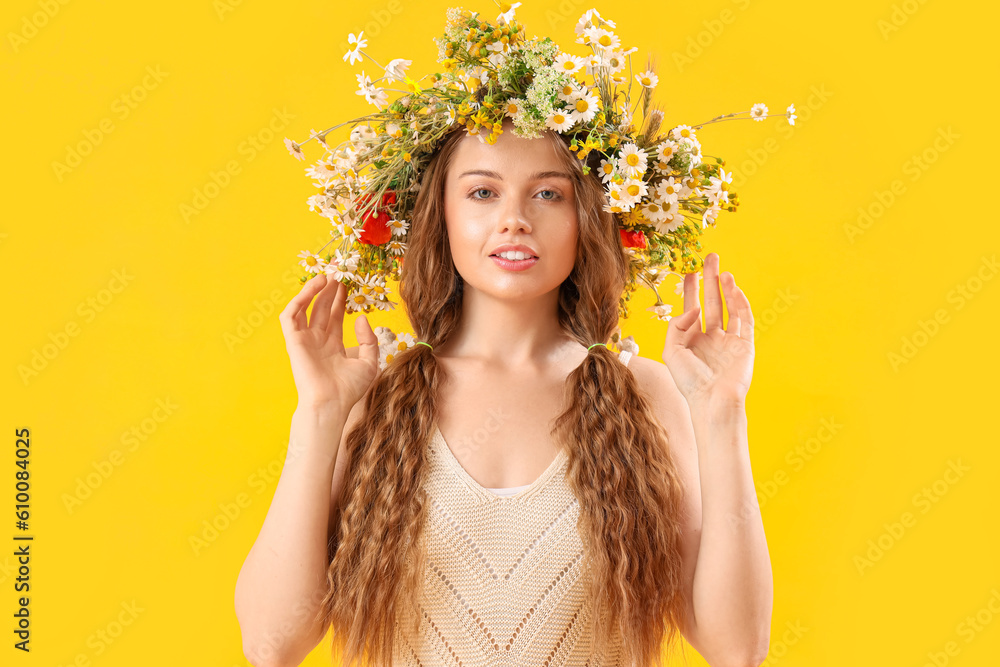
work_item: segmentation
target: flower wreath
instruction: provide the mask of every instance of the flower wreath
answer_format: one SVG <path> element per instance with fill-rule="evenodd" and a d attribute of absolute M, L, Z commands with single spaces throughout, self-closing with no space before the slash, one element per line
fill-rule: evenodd
<path fill-rule="evenodd" d="M 363 50 L 368 44 L 362 33 L 349 35 L 349 51 L 342 57 L 352 64 L 368 57 L 384 74 L 373 81 L 363 70 L 357 75 L 358 91 L 377 111 L 311 134 L 303 143 L 284 138 L 291 155 L 304 161 L 303 145 L 314 139 L 325 147 L 324 155 L 305 171 L 320 191 L 307 199 L 308 207 L 329 220 L 332 239 L 317 252 L 301 251 L 302 282 L 323 272 L 348 285 L 348 311 L 392 310 L 387 280 L 397 280 L 406 253 L 409 222 L 423 172 L 440 141 L 459 126 L 486 144 L 495 144 L 506 118 L 512 118 L 515 135 L 534 139 L 547 129 L 570 137 L 569 147 L 583 163 L 583 173 L 596 169 L 605 188 L 606 208 L 618 220 L 621 242 L 630 257 L 630 278 L 620 302 L 621 317 L 628 318 L 627 304 L 640 281 L 653 290 L 658 299 L 649 309 L 657 319 L 669 320 L 671 307 L 663 302 L 657 288 L 669 272 L 679 277 L 702 268 L 700 237 L 703 229 L 714 224 L 720 210 L 736 211 L 740 203 L 722 158 L 705 155 L 695 132 L 709 123 L 739 119 L 762 120 L 770 116 L 766 105 L 757 103 L 748 111 L 726 114 L 697 125 L 677 125 L 662 133 L 664 113 L 652 103 L 658 79 L 649 62 L 645 71 L 633 74 L 630 55 L 638 49 L 623 47 L 614 22 L 590 8 L 575 25 L 576 41 L 591 53 L 573 56 L 547 37 L 526 38 L 523 26 L 513 17 L 518 4 L 498 3 L 501 10 L 494 23 L 462 8 L 449 8 L 444 36 L 435 39 L 441 71 L 414 80 L 406 73 L 413 61 L 396 58 L 383 67 Z M 351 125 L 350 138 L 333 146 L 329 133 Z M 794 104 L 779 116 L 795 124 Z M 389 103 L 388 92 L 402 93 Z"/>

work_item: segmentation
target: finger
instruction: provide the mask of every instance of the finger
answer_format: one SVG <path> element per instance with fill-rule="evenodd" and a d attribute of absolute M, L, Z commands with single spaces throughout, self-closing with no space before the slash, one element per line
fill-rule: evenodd
<path fill-rule="evenodd" d="M 705 332 L 708 333 L 717 329 L 721 330 L 723 320 L 722 297 L 720 289 L 719 272 L 719 254 L 712 252 L 706 257 L 704 266 L 705 316 Z"/>
<path fill-rule="evenodd" d="M 319 292 L 312 307 L 309 325 L 317 328 L 321 330 L 326 330 L 331 314 L 331 304 L 335 297 L 338 289 L 336 280 L 330 275 L 325 275 L 326 281 L 323 288 Z"/>
<path fill-rule="evenodd" d="M 741 332 L 741 318 L 737 313 L 730 311 L 728 324 L 725 332 L 739 337 Z"/>
<path fill-rule="evenodd" d="M 343 347 L 343 324 L 345 315 L 347 294 L 347 286 L 343 283 L 339 281 L 335 281 L 337 285 L 332 303 L 329 310 L 329 319 L 327 327 L 328 334 L 335 340 L 340 342 L 341 347 Z"/>
<path fill-rule="evenodd" d="M 736 300 L 740 305 L 739 309 L 741 320 L 741 337 L 753 344 L 754 338 L 754 319 L 749 301 L 741 288 L 735 286 L 736 294 Z"/>
<path fill-rule="evenodd" d="M 699 281 L 697 272 L 693 272 L 684 275 L 683 290 L 683 310 L 686 312 L 700 305 L 699 293 Z"/>
<path fill-rule="evenodd" d="M 368 361 L 376 368 L 378 367 L 378 339 L 368 321 L 366 315 L 363 314 L 355 320 L 355 333 L 359 344 L 358 349 L 358 358 Z"/>
<path fill-rule="evenodd" d="M 670 319 L 666 339 L 666 343 L 668 347 L 680 345 L 682 346 L 687 338 L 689 333 L 695 330 L 700 331 L 700 321 L 698 316 L 700 312 L 700 307 L 696 306 L 694 309 L 686 311 L 681 315 Z"/>
<path fill-rule="evenodd" d="M 307 326 L 306 309 L 314 296 L 324 284 L 323 275 L 317 275 L 305 283 L 298 294 L 290 300 L 279 316 L 283 332 L 286 336 L 293 331 L 300 330 Z"/>

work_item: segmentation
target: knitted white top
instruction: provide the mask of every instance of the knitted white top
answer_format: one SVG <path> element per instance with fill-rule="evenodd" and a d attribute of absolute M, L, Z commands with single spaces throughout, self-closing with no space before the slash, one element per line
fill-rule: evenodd
<path fill-rule="evenodd" d="M 583 567 L 584 547 L 578 532 L 579 505 L 566 477 L 568 457 L 562 448 L 547 469 L 530 485 L 493 490 L 480 486 L 459 463 L 436 427 L 428 454 L 426 486 L 428 518 L 423 528 L 427 549 L 423 579 L 425 598 L 418 632 L 412 635 L 409 605 L 402 605 L 395 636 L 394 665 L 410 667 L 440 665 L 473 667 L 502 666 L 594 667 L 618 665 L 621 637 L 617 632 L 607 655 L 594 655 L 591 636 L 584 631 L 593 611 L 583 592 L 588 573 Z M 621 352 L 619 357 L 626 365 L 632 353 Z"/>

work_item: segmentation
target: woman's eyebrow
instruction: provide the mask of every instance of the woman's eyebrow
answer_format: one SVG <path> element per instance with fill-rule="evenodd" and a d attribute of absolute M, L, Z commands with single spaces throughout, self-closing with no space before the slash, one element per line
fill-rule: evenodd
<path fill-rule="evenodd" d="M 529 180 L 540 180 L 548 178 L 562 178 L 572 180 L 572 176 L 566 172 L 558 171 L 541 171 L 532 175 Z M 503 181 L 502 175 L 494 171 L 478 169 L 479 170 L 470 170 L 461 174 L 459 178 L 467 176 L 483 176 Z"/>

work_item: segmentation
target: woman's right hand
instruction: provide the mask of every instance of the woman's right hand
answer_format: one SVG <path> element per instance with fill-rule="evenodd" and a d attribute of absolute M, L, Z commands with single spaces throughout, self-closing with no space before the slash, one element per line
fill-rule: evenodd
<path fill-rule="evenodd" d="M 343 325 L 348 287 L 323 273 L 306 282 L 299 293 L 291 300 L 279 316 L 298 396 L 299 406 L 318 407 L 332 406 L 341 409 L 345 415 L 365 394 L 378 372 L 378 340 L 365 316 L 358 317 L 355 322 L 355 332 L 359 344 L 356 358 L 348 354 L 343 343 Z M 307 309 L 315 296 L 313 308 L 307 322 Z"/>

